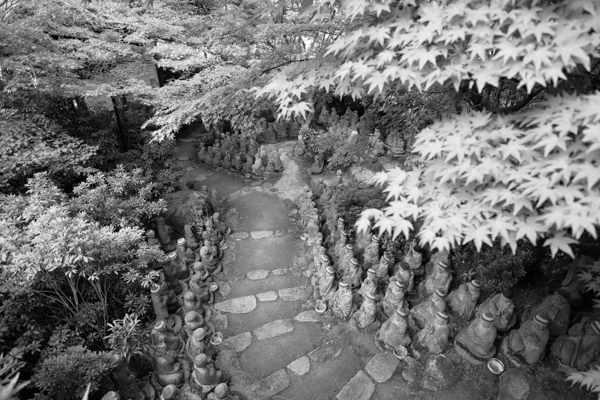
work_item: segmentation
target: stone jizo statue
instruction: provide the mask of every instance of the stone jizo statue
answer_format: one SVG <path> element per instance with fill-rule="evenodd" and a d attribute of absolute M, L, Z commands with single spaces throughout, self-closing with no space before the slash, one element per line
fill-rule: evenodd
<path fill-rule="evenodd" d="M 374 293 L 368 293 L 365 298 L 360 308 L 353 316 L 355 322 L 357 327 L 361 329 L 365 329 L 375 322 L 376 314 L 376 297 Z"/>
<path fill-rule="evenodd" d="M 435 318 L 431 321 L 428 321 L 423 329 L 419 331 L 416 338 L 417 342 L 431 353 L 438 354 L 447 350 L 449 343 L 449 338 L 448 315 L 444 312 L 436 312 Z"/>
<path fill-rule="evenodd" d="M 408 305 L 405 299 L 405 285 L 402 281 L 397 281 L 392 284 L 388 285 L 388 287 L 382 303 L 383 312 L 387 317 L 391 317 L 399 307 L 408 312 Z"/>
<path fill-rule="evenodd" d="M 424 295 L 428 296 L 432 295 L 435 291 L 439 289 L 447 293 L 452 281 L 452 277 L 448 264 L 444 261 L 433 264 L 433 268 L 430 274 L 426 278 L 425 282 L 422 285 Z"/>
<path fill-rule="evenodd" d="M 505 290 L 484 301 L 478 308 L 475 315 L 478 317 L 484 313 L 488 312 L 495 316 L 494 324 L 498 332 L 506 332 L 516 323 L 516 315 L 514 311 L 515 307 L 513 300 L 513 289 L 505 289 Z"/>
<path fill-rule="evenodd" d="M 587 371 L 600 365 L 600 321 L 596 320 L 590 320 L 587 316 L 579 322 L 575 324 L 569 329 L 568 334 L 559 336 L 552 345 L 551 350 L 553 355 L 563 364 L 577 369 L 581 371 Z"/>
<path fill-rule="evenodd" d="M 376 335 L 376 342 L 382 343 L 384 347 L 390 350 L 398 349 L 401 346 L 408 346 L 412 341 L 409 335 L 408 330 L 407 312 L 401 308 L 398 308 L 386 322 L 385 321 Z"/>
<path fill-rule="evenodd" d="M 331 310 L 333 315 L 338 318 L 344 320 L 348 319 L 351 315 L 353 307 L 353 296 L 349 284 L 345 282 L 341 282 L 337 291 L 333 298 Z"/>
<path fill-rule="evenodd" d="M 421 328 L 427 325 L 428 322 L 433 321 L 438 312 L 446 312 L 446 301 L 445 299 L 446 293 L 439 289 L 425 301 L 415 306 L 411 311 L 412 321 L 416 327 Z"/>
<path fill-rule="evenodd" d="M 462 329 L 455 339 L 455 346 L 457 353 L 470 363 L 475 364 L 482 364 L 496 353 L 496 349 L 494 343 L 497 333 L 494 323 L 494 316 L 489 313 L 485 313 L 479 318 L 473 320 L 469 326 Z"/>
<path fill-rule="evenodd" d="M 480 285 L 477 280 L 473 280 L 470 282 L 461 284 L 458 289 L 454 290 L 448 296 L 448 303 L 453 310 L 461 317 L 469 319 L 473 313 L 480 295 Z"/>
<path fill-rule="evenodd" d="M 544 354 L 550 336 L 548 328 L 549 318 L 538 314 L 531 320 L 525 321 L 520 328 L 511 331 L 508 337 L 504 340 L 503 347 L 507 354 L 517 359 L 517 361 L 511 360 L 518 365 L 523 362 L 529 365 L 534 365 L 538 363 Z"/>
<path fill-rule="evenodd" d="M 542 303 L 532 310 L 531 314 L 532 318 L 536 315 L 541 314 L 547 317 L 550 321 L 548 327 L 550 332 L 550 336 L 554 338 L 567 333 L 570 321 L 570 305 L 569 301 L 570 295 L 568 291 L 562 288 L 556 290 L 554 294 L 545 298 Z"/>

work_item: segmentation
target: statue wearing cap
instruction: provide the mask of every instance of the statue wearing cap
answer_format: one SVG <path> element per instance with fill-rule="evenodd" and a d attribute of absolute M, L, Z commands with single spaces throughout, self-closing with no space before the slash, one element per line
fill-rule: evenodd
<path fill-rule="evenodd" d="M 424 270 L 422 266 L 422 261 L 423 255 L 415 250 L 416 244 L 416 240 L 412 240 L 409 245 L 409 249 L 403 258 L 403 260 L 410 268 L 413 272 L 413 274 L 419 276 L 423 274 Z"/>
<path fill-rule="evenodd" d="M 398 308 L 389 318 L 388 320 L 384 322 L 379 330 L 376 334 L 375 339 L 378 346 L 382 345 L 386 348 L 390 350 L 398 349 L 401 346 L 408 346 L 412 341 L 408 331 L 407 312 L 401 308 Z"/>
<path fill-rule="evenodd" d="M 431 353 L 438 354 L 447 350 L 449 343 L 449 337 L 448 314 L 440 311 L 436 313 L 435 318 L 427 323 L 424 328 L 419 331 L 416 338 L 417 342 Z"/>
<path fill-rule="evenodd" d="M 172 384 L 178 387 L 184 384 L 185 378 L 185 374 L 181 363 L 174 361 L 170 361 L 166 358 L 161 356 L 156 359 L 155 364 L 155 368 L 154 372 L 156 380 L 160 385 L 164 387 Z"/>
<path fill-rule="evenodd" d="M 447 262 L 442 260 L 433 264 L 431 272 L 427 275 L 426 280 L 422 283 L 420 287 L 422 292 L 425 296 L 429 296 L 439 289 L 447 293 L 451 284 L 452 280 L 452 276 Z"/>
<path fill-rule="evenodd" d="M 203 393 L 208 393 L 222 381 L 222 371 L 217 371 L 211 360 L 207 356 L 206 354 L 199 354 L 194 360 L 194 377 L 195 383 L 201 387 Z"/>
<path fill-rule="evenodd" d="M 388 317 L 392 316 L 399 307 L 407 311 L 409 307 L 405 298 L 405 285 L 402 281 L 397 281 L 392 284 L 388 285 L 382 304 L 383 309 L 383 313 Z"/>
<path fill-rule="evenodd" d="M 379 263 L 380 257 L 380 245 L 379 238 L 373 234 L 371 242 L 366 248 L 364 253 L 364 257 L 363 268 L 371 268 L 375 266 Z"/>
<path fill-rule="evenodd" d="M 188 336 L 188 337 L 192 336 L 195 330 L 199 328 L 206 328 L 206 324 L 201 312 L 191 311 L 185 314 L 185 324 L 184 329 Z"/>
<path fill-rule="evenodd" d="M 345 320 L 349 318 L 352 312 L 353 306 L 353 297 L 351 289 L 347 282 L 340 282 L 338 289 L 333 297 L 331 309 L 334 316 L 340 319 Z"/>
<path fill-rule="evenodd" d="M 570 295 L 568 291 L 563 288 L 560 288 L 555 291 L 553 295 L 547 296 L 541 304 L 534 308 L 531 312 L 531 316 L 533 317 L 539 314 L 546 316 L 549 320 L 548 328 L 550 332 L 550 336 L 554 338 L 567 333 L 570 321 L 570 305 L 569 301 Z"/>
<path fill-rule="evenodd" d="M 376 297 L 374 293 L 368 293 L 365 297 L 362 303 L 360 308 L 352 317 L 353 320 L 358 328 L 363 329 L 368 327 L 375 322 L 376 314 Z"/>
<path fill-rule="evenodd" d="M 348 232 L 345 230 L 341 230 L 340 233 L 339 239 L 335 245 L 330 250 L 329 254 L 332 259 L 338 262 L 347 251 L 347 245 L 349 245 L 353 250 L 353 246 L 350 244 L 348 244 Z"/>
<path fill-rule="evenodd" d="M 373 294 L 377 299 L 380 297 L 378 291 L 378 285 L 376 273 L 373 269 L 367 269 L 367 275 L 363 281 L 357 293 L 362 296 L 363 300 L 368 296 L 366 295 Z"/>
<path fill-rule="evenodd" d="M 319 279 L 318 288 L 318 297 L 328 303 L 331 301 L 335 293 L 335 288 L 334 283 L 335 279 L 333 267 L 329 266 L 326 269 L 324 276 Z"/>
<path fill-rule="evenodd" d="M 355 241 L 354 246 L 355 253 L 358 255 L 363 255 L 363 253 L 372 241 L 372 238 L 373 234 L 369 231 L 365 232 L 357 232 Z"/>
<path fill-rule="evenodd" d="M 492 357 L 496 353 L 496 349 L 494 343 L 497 333 L 494 323 L 494 316 L 489 313 L 485 313 L 479 318 L 474 319 L 469 326 L 462 329 L 455 338 L 455 346 L 457 353 L 467 361 L 473 364 L 481 364 L 486 360 Z"/>
<path fill-rule="evenodd" d="M 352 244 L 347 244 L 339 259 L 337 264 L 334 264 L 334 266 L 337 270 L 340 275 L 344 275 L 345 271 L 350 268 L 350 264 L 352 259 L 354 259 L 354 252 Z"/>
<path fill-rule="evenodd" d="M 189 336 L 187 341 L 185 350 L 187 355 L 189 356 L 191 360 L 194 360 L 197 355 L 202 354 L 206 354 L 210 356 L 214 353 L 214 349 L 210 343 L 206 341 L 208 334 L 206 327 L 200 327 L 193 331 L 192 335 Z M 213 353 L 209 354 L 206 353 Z"/>
<path fill-rule="evenodd" d="M 350 285 L 352 289 L 359 288 L 361 284 L 362 270 L 356 258 L 352 258 L 347 268 L 345 268 L 341 279 Z"/>
<path fill-rule="evenodd" d="M 183 288 L 179 279 L 179 272 L 180 266 L 179 261 L 177 258 L 177 252 L 172 252 L 168 254 L 169 263 L 163 263 L 163 270 L 166 282 L 168 282 L 170 287 L 177 296 L 182 294 Z"/>
<path fill-rule="evenodd" d="M 196 237 L 192 229 L 192 225 L 188 224 L 184 224 L 184 235 L 186 242 L 186 244 L 190 250 L 191 249 L 193 253 L 194 251 L 194 260 L 195 262 L 199 261 L 199 255 L 196 251 L 199 249 L 199 245 L 196 239 Z"/>
<path fill-rule="evenodd" d="M 376 272 L 377 277 L 379 283 L 387 283 L 390 278 L 390 268 L 393 261 L 393 256 L 389 252 L 385 252 L 378 262 L 373 268 Z"/>
<path fill-rule="evenodd" d="M 186 242 L 185 238 L 179 238 L 177 242 L 176 252 L 178 260 L 178 268 L 177 273 L 179 279 L 187 283 L 190 277 L 190 272 L 189 267 L 191 267 L 195 261 L 195 257 L 191 249 L 186 246 Z"/>
<path fill-rule="evenodd" d="M 509 288 L 497 294 L 483 302 L 476 310 L 476 316 L 478 317 L 482 314 L 488 312 L 495 316 L 494 325 L 499 332 L 507 332 L 516 322 L 515 306 L 513 300 L 513 290 Z"/>
<path fill-rule="evenodd" d="M 586 316 L 579 322 L 575 324 L 569 329 L 568 334 L 559 336 L 552 345 L 551 350 L 552 354 L 563 364 L 577 369 L 581 371 L 586 371 L 591 369 L 596 366 L 600 366 L 600 321 Z"/>
<path fill-rule="evenodd" d="M 394 275 L 390 278 L 389 283 L 391 286 L 395 281 L 399 281 L 404 282 L 407 293 L 412 293 L 414 286 L 414 272 L 406 262 L 402 260 L 394 267 L 394 271 L 395 269 Z"/>
<path fill-rule="evenodd" d="M 437 313 L 446 311 L 446 301 L 445 299 L 446 293 L 439 289 L 425 301 L 412 308 L 411 313 L 411 326 L 413 326 L 420 329 L 427 325 L 427 323 L 433 321 Z"/>
<path fill-rule="evenodd" d="M 549 320 L 546 316 L 537 314 L 533 319 L 526 321 L 517 329 L 511 331 L 508 337 L 503 340 L 502 347 L 503 353 L 505 353 L 513 363 L 520 367 L 523 362 L 529 365 L 536 365 L 542 357 L 550 337 L 548 328 Z"/>
<path fill-rule="evenodd" d="M 473 312 L 480 296 L 480 285 L 477 280 L 473 280 L 470 282 L 461 284 L 457 289 L 451 292 L 448 296 L 448 305 L 460 316 L 469 319 Z"/>

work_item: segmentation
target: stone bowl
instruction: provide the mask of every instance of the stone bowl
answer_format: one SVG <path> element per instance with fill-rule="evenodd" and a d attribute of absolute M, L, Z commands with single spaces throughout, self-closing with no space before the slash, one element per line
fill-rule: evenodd
<path fill-rule="evenodd" d="M 219 287 L 218 283 L 214 282 L 211 282 L 208 287 L 210 292 L 214 292 L 219 289 Z"/>
<path fill-rule="evenodd" d="M 322 314 L 327 310 L 327 306 L 325 302 L 321 300 L 317 300 L 317 301 L 315 305 L 315 311 L 320 314 Z"/>
<path fill-rule="evenodd" d="M 399 346 L 398 348 L 393 350 L 393 355 L 401 361 L 405 359 L 408 355 L 408 350 L 403 346 Z"/>
<path fill-rule="evenodd" d="M 219 332 L 214 332 L 216 333 L 213 333 L 210 339 L 210 342 L 211 344 L 216 346 L 222 343 L 223 339 L 223 334 Z"/>
<path fill-rule="evenodd" d="M 504 372 L 505 368 L 504 364 L 500 360 L 495 358 L 492 358 L 488 361 L 487 366 L 488 368 L 493 374 L 498 375 L 502 374 Z"/>

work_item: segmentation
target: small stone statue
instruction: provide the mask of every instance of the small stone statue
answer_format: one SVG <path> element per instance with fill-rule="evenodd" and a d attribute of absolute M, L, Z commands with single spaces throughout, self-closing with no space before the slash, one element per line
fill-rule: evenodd
<path fill-rule="evenodd" d="M 178 272 L 178 279 L 185 281 L 189 281 L 190 272 L 189 267 L 195 262 L 195 258 L 194 254 L 191 249 L 186 246 L 186 242 L 185 238 L 181 238 L 177 240 L 176 255 L 177 253 L 179 267 Z"/>
<path fill-rule="evenodd" d="M 385 152 L 385 148 L 384 143 L 381 139 L 381 134 L 378 129 L 375 129 L 375 132 L 369 137 L 368 141 L 369 151 L 369 155 L 372 157 L 379 157 L 383 156 Z"/>
<path fill-rule="evenodd" d="M 222 167 L 225 169 L 230 169 L 232 164 L 232 157 L 228 150 L 225 154 L 224 158 L 223 156 Z"/>
<path fill-rule="evenodd" d="M 497 333 L 494 323 L 494 316 L 489 313 L 485 313 L 479 318 L 472 321 L 469 326 L 462 329 L 455 338 L 455 346 L 457 353 L 467 361 L 473 364 L 481 364 L 486 360 L 490 358 L 496 353 L 496 349 L 494 343 Z"/>
<path fill-rule="evenodd" d="M 377 278 L 375 270 L 369 269 L 366 277 L 362 283 L 358 292 L 365 300 L 368 294 L 372 294 L 376 298 L 378 298 L 378 289 Z"/>
<path fill-rule="evenodd" d="M 254 163 L 252 167 L 252 178 L 255 179 L 263 179 L 264 173 L 264 167 L 262 166 L 262 162 L 261 158 L 257 156 Z"/>
<path fill-rule="evenodd" d="M 435 317 L 432 321 L 428 321 L 424 328 L 417 333 L 417 342 L 431 353 L 438 354 L 447 350 L 449 342 L 449 338 L 448 315 L 444 312 L 437 312 Z"/>
<path fill-rule="evenodd" d="M 189 311 L 185 316 L 185 324 L 184 328 L 188 336 L 189 337 L 193 335 L 194 331 L 200 328 L 206 328 L 206 325 L 204 319 L 201 314 L 201 312 Z"/>
<path fill-rule="evenodd" d="M 513 289 L 506 289 L 502 292 L 497 294 L 483 302 L 478 308 L 475 315 L 478 317 L 484 313 L 488 312 L 495 316 L 494 324 L 498 332 L 507 332 L 516 322 L 515 306 L 513 300 Z"/>
<path fill-rule="evenodd" d="M 424 283 L 421 287 L 424 295 L 429 296 L 439 289 L 447 293 L 449 288 L 452 281 L 452 276 L 447 263 L 443 261 L 432 264 L 433 268 L 431 272 L 427 277 Z"/>
<path fill-rule="evenodd" d="M 180 265 L 176 252 L 172 252 L 168 254 L 170 263 L 166 264 L 163 264 L 163 271 L 165 276 L 165 280 L 169 283 L 169 285 L 174 292 L 177 296 L 181 294 L 183 290 L 183 286 L 181 284 L 179 279 Z"/>
<path fill-rule="evenodd" d="M 335 260 L 339 262 L 339 260 L 346 251 L 348 243 L 348 232 L 344 229 L 338 233 L 340 234 L 338 242 L 332 247 L 330 255 Z M 350 247 L 353 251 L 353 247 L 350 243 Z"/>
<path fill-rule="evenodd" d="M 362 252 L 366 250 L 367 247 L 371 244 L 373 235 L 371 232 L 363 232 L 361 233 L 357 233 L 356 238 L 354 245 L 354 249 L 356 254 L 362 254 Z"/>
<path fill-rule="evenodd" d="M 569 301 L 570 295 L 568 291 L 563 288 L 558 288 L 553 295 L 546 297 L 542 303 L 532 310 L 531 317 L 540 314 L 546 316 L 550 321 L 548 328 L 550 332 L 550 336 L 554 338 L 566 334 L 570 321 L 570 305 Z"/>
<path fill-rule="evenodd" d="M 340 282 L 338 290 L 335 294 L 333 298 L 331 310 L 333 315 L 340 319 L 345 320 L 349 318 L 352 312 L 353 302 L 353 297 L 352 292 L 348 283 L 344 282 Z"/>
<path fill-rule="evenodd" d="M 375 336 L 376 342 L 379 347 L 382 343 L 385 348 L 392 350 L 398 349 L 402 346 L 408 346 L 412 341 L 409 334 L 408 329 L 407 315 L 406 311 L 399 307 L 382 326 Z"/>
<path fill-rule="evenodd" d="M 199 385 L 202 389 L 202 393 L 208 393 L 220 383 L 222 379 L 222 372 L 216 370 L 212 362 L 210 362 L 206 354 L 199 354 L 194 360 L 194 379 L 197 385 Z"/>
<path fill-rule="evenodd" d="M 252 155 L 248 154 L 246 156 L 246 162 L 244 163 L 242 168 L 246 178 L 250 178 L 251 176 L 254 163 L 254 159 Z"/>
<path fill-rule="evenodd" d="M 405 310 L 408 310 L 408 305 L 405 299 L 405 285 L 402 281 L 397 281 L 392 284 L 388 285 L 388 287 L 382 303 L 383 308 L 383 312 L 387 317 L 391 317 L 399 307 Z"/>
<path fill-rule="evenodd" d="M 519 329 L 512 330 L 502 344 L 502 349 L 515 365 L 520 366 L 523 362 L 530 365 L 536 365 L 543 355 L 550 336 L 549 331 L 547 327 L 549 322 L 548 318 L 542 315 L 536 315 L 533 319 L 524 322 Z"/>
<path fill-rule="evenodd" d="M 215 388 L 213 392 L 208 394 L 207 400 L 240 400 L 239 396 L 230 394 L 228 385 L 225 383 L 219 383 Z"/>
<path fill-rule="evenodd" d="M 596 320 L 590 320 L 589 317 L 584 317 L 581 321 L 575 324 L 569 329 L 568 334 L 559 336 L 552 345 L 551 350 L 553 355 L 563 364 L 577 369 L 581 371 L 587 371 L 592 369 L 593 367 L 600 366 L 600 321 Z"/>
<path fill-rule="evenodd" d="M 374 293 L 368 293 L 364 299 L 359 310 L 353 315 L 353 319 L 355 322 L 357 327 L 361 329 L 365 329 L 375 322 L 376 312 L 376 297 Z"/>
<path fill-rule="evenodd" d="M 197 329 L 189 336 L 187 341 L 185 350 L 188 357 L 193 360 L 200 354 L 205 354 L 207 350 L 207 346 L 205 340 L 207 333 L 206 329 L 201 327 Z"/>
<path fill-rule="evenodd" d="M 149 247 L 155 246 L 159 246 L 160 244 L 158 240 L 154 231 L 150 229 L 145 232 L 147 242 Z"/>
<path fill-rule="evenodd" d="M 170 232 L 169 234 L 170 229 L 165 223 L 165 218 L 161 217 L 156 218 L 157 230 L 158 235 L 163 251 L 168 252 L 175 250 L 175 244 L 171 243 L 170 236 Z"/>
<path fill-rule="evenodd" d="M 264 177 L 268 179 L 268 178 L 272 178 L 275 177 L 276 174 L 274 168 L 273 162 L 270 160 L 269 160 L 266 167 L 265 168 L 264 173 Z"/>
<path fill-rule="evenodd" d="M 380 257 L 380 245 L 378 236 L 373 235 L 370 243 L 365 250 L 363 268 L 371 268 L 378 264 Z"/>
<path fill-rule="evenodd" d="M 433 320 L 438 312 L 445 312 L 446 308 L 446 303 L 445 299 L 446 293 L 445 293 L 439 289 L 425 301 L 415 306 L 411 311 L 411 319 L 416 327 L 421 328 L 425 326 L 427 322 Z"/>
<path fill-rule="evenodd" d="M 183 385 L 185 378 L 184 371 L 183 371 L 179 362 L 171 362 L 166 358 L 161 356 L 156 359 L 154 372 L 156 380 L 163 387 L 167 386 L 171 384 L 179 387 Z"/>
<path fill-rule="evenodd" d="M 469 320 L 474 310 L 480 295 L 480 285 L 475 279 L 470 282 L 461 284 L 458 289 L 455 290 L 448 295 L 448 305 L 460 316 Z"/>
<path fill-rule="evenodd" d="M 294 147 L 294 152 L 296 156 L 300 156 L 304 155 L 306 146 L 301 134 L 299 134 L 297 138 L 297 142 Z"/>
<path fill-rule="evenodd" d="M 221 152 L 217 150 L 218 151 L 215 151 L 212 162 L 212 165 L 216 168 L 220 167 L 222 163 L 222 156 Z"/>
<path fill-rule="evenodd" d="M 333 297 L 335 293 L 334 280 L 334 269 L 329 265 L 326 269 L 325 275 L 319 279 L 319 283 L 318 288 L 319 298 L 329 303 Z"/>
<path fill-rule="evenodd" d="M 192 230 L 192 225 L 186 224 L 184 226 L 184 234 L 186 243 L 188 247 L 188 248 L 192 250 L 192 252 L 199 249 L 199 245 L 196 240 L 196 238 Z"/>
<path fill-rule="evenodd" d="M 402 260 L 394 268 L 396 271 L 389 281 L 390 286 L 396 281 L 400 281 L 404 283 L 406 288 L 406 293 L 412 293 L 414 286 L 414 275 L 413 271 L 410 267 L 406 262 Z"/>
<path fill-rule="evenodd" d="M 320 152 L 314 156 L 314 161 L 312 165 L 309 170 L 309 173 L 314 175 L 322 173 L 324 168 L 325 161 L 325 157 L 323 152 Z"/>
<path fill-rule="evenodd" d="M 135 373 L 131 370 L 127 361 L 120 354 L 113 354 L 110 359 L 116 367 L 113 370 L 110 375 L 113 382 L 119 393 L 119 395 L 126 399 L 143 400 L 147 398 L 145 394 L 141 389 L 137 381 Z"/>
<path fill-rule="evenodd" d="M 350 285 L 352 289 L 359 288 L 361 284 L 362 270 L 356 258 L 352 258 L 348 267 L 344 269 L 344 272 L 342 276 L 342 280 Z"/>
<path fill-rule="evenodd" d="M 392 260 L 392 256 L 386 251 L 381 258 L 378 264 L 372 267 L 375 269 L 379 284 L 380 283 L 387 283 L 390 277 L 389 275 L 390 267 Z"/>
<path fill-rule="evenodd" d="M 201 300 L 197 297 L 193 291 L 189 290 L 184 294 L 183 301 L 183 305 L 182 307 L 184 316 L 191 311 L 196 311 L 194 312 L 202 313 L 202 304 Z"/>
<path fill-rule="evenodd" d="M 199 163 L 200 162 L 205 162 L 207 151 L 205 147 L 203 146 L 202 146 L 199 151 L 197 155 Z"/>
<path fill-rule="evenodd" d="M 235 171 L 238 171 L 242 169 L 242 164 L 241 155 L 238 153 L 236 153 L 233 158 L 232 161 L 231 169 Z"/>
<path fill-rule="evenodd" d="M 153 305 L 154 311 L 157 317 L 156 321 L 167 320 L 169 316 L 167 305 L 168 297 L 165 293 L 161 291 L 161 286 L 157 284 L 154 284 L 151 289 L 151 298 Z"/>
<path fill-rule="evenodd" d="M 346 244 L 346 245 L 339 258 L 337 264 L 335 264 L 339 273 L 342 275 L 344 274 L 346 269 L 350 268 L 350 262 L 354 257 L 354 253 L 352 244 Z"/>
<path fill-rule="evenodd" d="M 274 171 L 275 172 L 277 173 L 282 171 L 283 169 L 283 165 L 279 152 L 275 151 L 274 150 L 271 154 L 271 160 L 273 161 L 273 165 Z"/>
<path fill-rule="evenodd" d="M 422 254 L 415 250 L 416 240 L 411 240 L 408 251 L 406 255 L 404 256 L 403 260 L 410 268 L 413 272 L 413 274 L 418 276 L 423 274 L 422 261 Z"/>
<path fill-rule="evenodd" d="M 212 281 L 208 272 L 204 268 L 204 273 L 200 272 L 196 272 L 191 278 L 189 284 L 189 288 L 194 294 L 200 303 L 201 302 L 212 303 L 214 299 L 213 294 L 208 288 L 208 286 Z"/>

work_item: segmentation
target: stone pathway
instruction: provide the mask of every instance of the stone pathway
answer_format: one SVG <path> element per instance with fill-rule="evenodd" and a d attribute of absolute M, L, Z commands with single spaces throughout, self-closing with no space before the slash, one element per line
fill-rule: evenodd
<path fill-rule="evenodd" d="M 301 230 L 296 221 L 298 212 L 293 203 L 303 192 L 303 183 L 298 165 L 288 156 L 291 149 L 291 143 L 277 145 L 285 169 L 284 174 L 275 181 L 246 180 L 238 174 L 225 171 L 214 171 L 196 163 L 193 148 L 193 137 L 178 138 L 181 161 L 190 164 L 189 171 L 184 183 L 197 182 L 225 193 L 239 215 L 241 224 L 229 237 L 215 308 L 215 323 L 226 338 L 219 347 L 217 366 L 229 379 L 232 390 L 248 400 L 351 400 L 466 399 L 489 398 L 494 383 L 451 391 L 425 391 L 419 385 L 423 372 L 420 364 L 414 360 L 399 361 L 391 352 L 379 352 L 373 341 L 374 332 L 359 332 L 325 314 L 317 314 L 312 303 L 312 289 L 309 280 L 304 274 L 306 247 L 300 238 Z M 463 395 L 470 390 L 472 395 Z"/>

